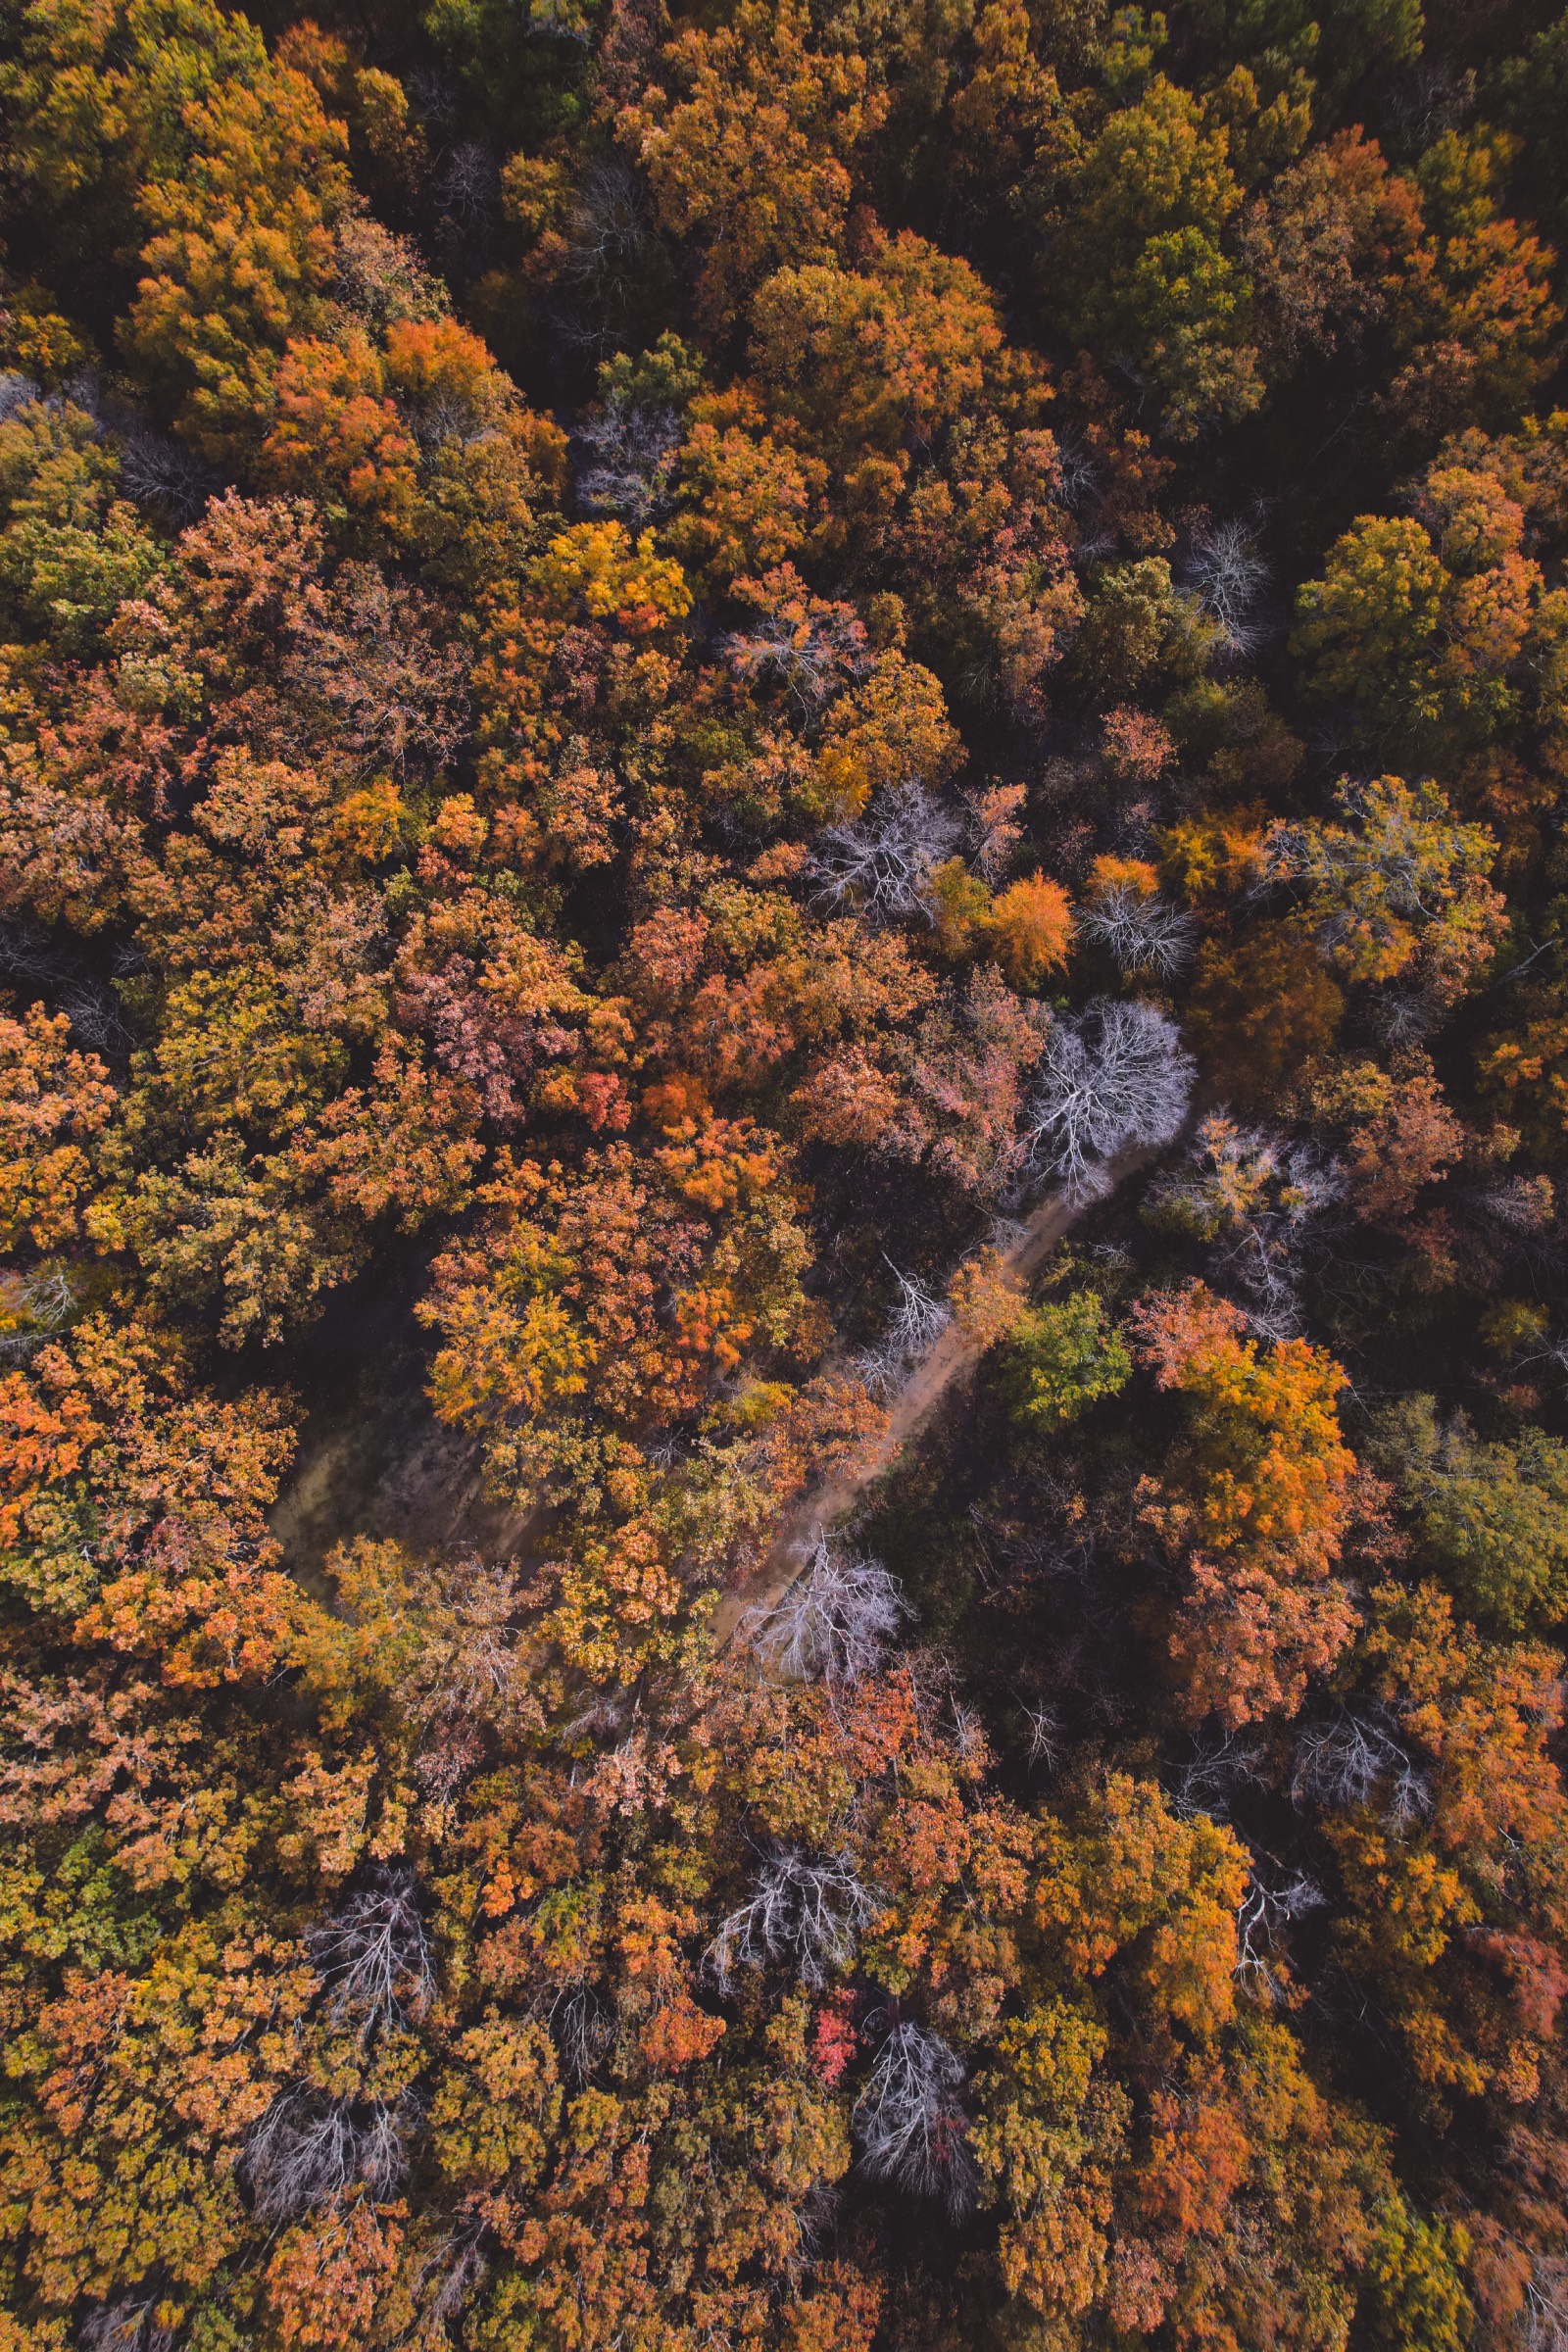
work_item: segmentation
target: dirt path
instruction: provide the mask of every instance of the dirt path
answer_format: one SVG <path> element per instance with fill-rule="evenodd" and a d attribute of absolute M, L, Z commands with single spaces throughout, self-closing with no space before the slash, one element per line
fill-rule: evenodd
<path fill-rule="evenodd" d="M 713 1636 L 718 1646 L 727 1645 L 747 1612 L 775 1605 L 797 1579 L 823 1534 L 852 1510 L 857 1502 L 890 1468 L 906 1443 L 926 1425 L 947 1394 L 984 1350 L 984 1342 L 956 1323 L 950 1323 L 914 1366 L 892 1401 L 885 1429 L 846 1471 L 826 1485 L 807 1490 L 785 1516 L 760 1571 L 744 1585 L 724 1594 L 713 1617 Z M 1001 1270 L 1005 1286 L 1022 1295 L 1064 1233 L 1157 1154 L 1141 1149 L 1109 1163 L 1107 1186 L 1087 1198 L 1049 1195 L 1030 1215 L 1015 1245 L 1003 1255 Z"/>

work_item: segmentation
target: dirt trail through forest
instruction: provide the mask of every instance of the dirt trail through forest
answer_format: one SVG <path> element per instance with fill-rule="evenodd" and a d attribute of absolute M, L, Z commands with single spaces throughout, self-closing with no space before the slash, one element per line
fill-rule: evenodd
<path fill-rule="evenodd" d="M 886 1426 L 875 1441 L 856 1456 L 852 1465 L 828 1484 L 808 1489 L 784 1517 L 760 1569 L 746 1584 L 724 1594 L 713 1618 L 713 1635 L 719 1646 L 727 1645 L 747 1612 L 775 1606 L 795 1582 L 823 1534 L 850 1513 L 858 1499 L 888 1471 L 906 1443 L 925 1426 L 949 1391 L 984 1350 L 984 1341 L 956 1322 L 949 1323 L 913 1367 L 891 1402 Z M 1127 1177 L 1157 1155 L 1152 1149 L 1138 1149 L 1108 1163 L 1106 1185 L 1089 1196 L 1055 1193 L 1038 1203 L 1012 1247 L 1003 1253 L 1000 1270 L 1004 1285 L 1022 1295 L 1057 1243 L 1078 1220 L 1110 1196 Z"/>

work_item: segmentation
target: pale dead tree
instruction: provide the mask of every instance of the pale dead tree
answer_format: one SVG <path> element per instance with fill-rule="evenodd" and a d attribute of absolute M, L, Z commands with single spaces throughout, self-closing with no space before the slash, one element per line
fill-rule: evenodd
<path fill-rule="evenodd" d="M 1199 1748 L 1180 1773 L 1172 1798 L 1173 1809 L 1188 1819 L 1202 1813 L 1214 1819 L 1225 1819 L 1229 1813 L 1233 1791 L 1237 1784 L 1262 1785 L 1264 1756 L 1261 1745 L 1230 1731 L 1214 1745 Z"/>
<path fill-rule="evenodd" d="M 499 204 L 502 177 L 495 156 L 479 142 L 468 141 L 458 144 L 443 158 L 435 177 L 436 192 L 445 210 L 467 229 L 476 230 L 487 226 Z"/>
<path fill-rule="evenodd" d="M 1184 969 L 1194 953 L 1195 927 L 1191 916 L 1170 905 L 1156 893 L 1142 894 L 1132 884 L 1118 883 L 1099 892 L 1080 908 L 1076 924 L 1081 935 L 1107 950 L 1125 976 L 1147 973 L 1167 980 Z"/>
<path fill-rule="evenodd" d="M 1097 493 L 1100 479 L 1100 466 L 1083 442 L 1071 431 L 1057 435 L 1056 467 L 1057 496 L 1069 510 L 1075 510 Z"/>
<path fill-rule="evenodd" d="M 960 831 L 958 819 L 920 783 L 910 782 L 882 791 L 859 820 L 826 828 L 817 839 L 809 866 L 816 903 L 825 908 L 856 908 L 877 921 L 918 918 L 934 922 L 932 876 L 956 852 Z"/>
<path fill-rule="evenodd" d="M 1283 1155 L 1277 1192 L 1242 1221 L 1233 1236 L 1216 1244 L 1210 1264 L 1219 1280 L 1232 1282 L 1244 1295 L 1250 1324 L 1263 1337 L 1277 1341 L 1294 1335 L 1300 1327 L 1299 1287 L 1302 1276 L 1301 1254 L 1318 1223 L 1344 1193 L 1344 1173 L 1335 1162 L 1325 1162 L 1310 1145 L 1294 1148 Z"/>
<path fill-rule="evenodd" d="M 426 270 L 415 245 L 367 214 L 349 214 L 334 228 L 334 294 L 338 303 L 379 328 L 393 321 L 437 320 L 448 313 L 446 294 Z"/>
<path fill-rule="evenodd" d="M 1137 1000 L 1100 1001 L 1075 1019 L 1056 1020 L 1047 1035 L 1027 1107 L 1026 1150 L 1035 1170 L 1060 1178 L 1071 1196 L 1085 1197 L 1104 1188 L 1106 1162 L 1129 1146 L 1159 1146 L 1171 1141 L 1185 1119 L 1195 1069 L 1173 1022 L 1154 1007 Z"/>
<path fill-rule="evenodd" d="M 560 1990 L 552 2003 L 548 2021 L 565 2080 L 580 2088 L 586 2083 L 613 2037 L 613 2025 L 607 2007 L 595 1988 L 582 1979 Z"/>
<path fill-rule="evenodd" d="M 327 2011 L 333 2018 L 358 2020 L 363 2036 L 377 2027 L 385 2032 L 422 2014 L 435 1995 L 436 1982 L 429 1946 L 411 1873 L 386 1869 L 367 1887 L 348 1897 L 335 1913 L 306 1936 L 307 1948 L 327 1994 Z"/>
<path fill-rule="evenodd" d="M 422 623 L 437 616 L 428 599 L 401 583 L 389 582 L 372 564 L 347 564 L 339 570 L 330 599 L 297 635 L 281 665 L 284 682 L 308 709 L 316 705 L 334 726 L 343 749 L 363 756 L 367 766 L 440 765 L 453 756 L 467 732 L 466 657 L 458 646 L 440 643 Z"/>
<path fill-rule="evenodd" d="M 581 347 L 603 346 L 611 330 L 606 324 L 645 306 L 651 285 L 662 273 L 664 258 L 650 226 L 643 194 L 635 173 L 616 159 L 597 164 L 587 172 L 572 204 L 558 273 L 566 297 L 559 314 L 564 338 Z"/>
<path fill-rule="evenodd" d="M 1526 2352 L 1568 2352 L 1568 2260 L 1538 2254 L 1534 2259 L 1520 2314 L 1520 2334 Z"/>
<path fill-rule="evenodd" d="M 760 1969 L 771 1963 L 788 1965 L 807 1987 L 820 1989 L 853 1965 L 860 1933 L 876 1914 L 877 1904 L 858 1875 L 853 1856 L 844 1851 L 826 1861 L 812 1861 L 793 1847 L 780 1846 L 765 1858 L 749 1900 L 730 1913 L 722 1922 L 706 1954 L 705 1964 L 721 1992 L 729 1992 L 737 1967 Z"/>
<path fill-rule="evenodd" d="M 120 464 L 121 487 L 136 504 L 158 508 L 173 522 L 182 525 L 193 521 L 222 485 L 220 478 L 174 438 L 157 433 L 139 421 L 122 431 Z"/>
<path fill-rule="evenodd" d="M 1237 1915 L 1237 1957 L 1234 1974 L 1249 1981 L 1254 1989 L 1275 2003 L 1285 1996 L 1286 1984 L 1278 1964 L 1285 1932 L 1291 1923 L 1326 1906 L 1327 1896 L 1310 1879 L 1298 1871 L 1278 1886 L 1270 1887 L 1254 1874 L 1250 1876 Z"/>
<path fill-rule="evenodd" d="M 1185 1162 L 1151 1189 L 1148 1207 L 1155 1219 L 1210 1244 L 1207 1275 L 1217 1287 L 1234 1287 L 1244 1294 L 1252 1326 L 1270 1340 L 1291 1336 L 1299 1326 L 1298 1295 L 1302 1255 L 1344 1188 L 1344 1170 L 1307 1144 L 1290 1144 L 1260 1128 L 1239 1125 L 1222 1112 L 1214 1112 L 1200 1123 Z"/>
<path fill-rule="evenodd" d="M 943 2038 L 907 2019 L 891 2027 L 882 2041 L 869 2078 L 854 2109 L 854 2128 L 860 2144 L 860 2167 L 870 2179 L 891 2181 L 918 2195 L 940 2199 L 957 2220 L 974 2205 L 978 2181 L 966 2142 L 967 2119 L 962 2101 L 966 2081 L 961 2061 Z"/>
<path fill-rule="evenodd" d="M 44 400 L 42 390 L 37 382 L 15 370 L 0 370 L 0 422 L 7 421 L 22 409 Z"/>
<path fill-rule="evenodd" d="M 680 421 L 672 406 L 650 406 L 613 394 L 599 414 L 579 426 L 580 437 L 594 458 L 578 478 L 578 497 L 588 511 L 618 515 L 638 530 L 667 514 L 672 504 L 675 462 L 680 443 Z"/>
<path fill-rule="evenodd" d="M 561 1737 L 566 1742 L 585 1736 L 596 1740 L 610 1737 L 621 1731 L 634 1707 L 624 1691 L 617 1690 L 593 1693 L 581 1711 L 564 1725 Z"/>
<path fill-rule="evenodd" d="M 433 2329 L 445 2330 L 456 2321 L 487 2276 L 490 2268 L 482 2247 L 486 2224 L 481 2216 L 471 2211 L 461 2213 L 454 2225 L 435 2245 L 419 2270 L 414 2290 L 420 2320 L 422 2340 L 429 2343 Z"/>
<path fill-rule="evenodd" d="M 909 1372 L 952 1322 L 952 1311 L 946 1302 L 936 1298 L 918 1278 L 904 1273 L 883 1253 L 898 1286 L 897 1302 L 884 1335 L 875 1346 L 859 1352 L 854 1365 L 871 1395 L 887 1397 L 903 1385 Z"/>
<path fill-rule="evenodd" d="M 404 1690 L 404 1703 L 412 1718 L 447 1737 L 459 1726 L 493 1725 L 512 1730 L 541 1724 L 514 1628 L 521 1605 L 518 1579 L 511 1569 L 489 1567 L 471 1558 L 430 1570 L 438 1604 L 428 1612 L 426 1646 Z"/>
<path fill-rule="evenodd" d="M 719 647 L 736 677 L 748 685 L 771 677 L 779 680 L 803 720 L 808 722 L 841 688 L 864 678 L 871 668 L 871 655 L 863 624 L 847 605 L 814 603 L 808 610 L 794 605 L 762 616 L 750 628 L 727 635 Z"/>
<path fill-rule="evenodd" d="M 995 784 L 963 794 L 971 867 L 980 879 L 993 886 L 999 884 L 1010 865 L 1023 833 L 1021 814 L 1027 804 L 1027 786 Z"/>
<path fill-rule="evenodd" d="M 412 2101 L 405 2097 L 393 2102 L 330 2099 L 309 2086 L 297 2085 L 281 2091 L 247 2134 L 241 2168 L 250 2184 L 255 2212 L 266 2224 L 283 2223 L 306 2211 L 317 2210 L 355 2187 L 363 2186 L 374 2201 L 385 2200 L 400 2186 L 407 2173 L 407 2144 L 416 2115 Z"/>
<path fill-rule="evenodd" d="M 76 1314 L 77 1300 L 66 1269 L 46 1266 L 29 1271 L 18 1279 L 9 1303 L 12 1315 L 24 1327 L 0 1336 L 0 1360 L 22 1361 L 53 1334 L 65 1328 Z"/>
<path fill-rule="evenodd" d="M 1474 1205 L 1488 1221 L 1510 1235 L 1528 1236 L 1544 1232 L 1552 1223 L 1557 1209 L 1552 1179 L 1544 1175 L 1516 1175 L 1482 1190 L 1474 1196 Z"/>
<path fill-rule="evenodd" d="M 900 1293 L 890 1325 L 890 1338 L 911 1359 L 923 1355 L 952 1322 L 952 1308 L 936 1297 L 917 1278 L 904 1273 L 884 1254 Z"/>
<path fill-rule="evenodd" d="M 172 2352 L 175 2339 L 174 2330 L 157 2322 L 158 2298 L 122 2295 L 94 2306 L 81 2320 L 75 2339 L 80 2352 Z"/>
<path fill-rule="evenodd" d="M 843 2192 L 835 2185 L 819 2181 L 807 2191 L 793 2211 L 796 2232 L 795 2244 L 786 2260 L 787 2276 L 795 2286 L 819 2260 L 837 2229 Z"/>
<path fill-rule="evenodd" d="M 1183 572 L 1184 579 L 1219 629 L 1224 648 L 1239 656 L 1254 651 L 1262 636 L 1255 610 L 1271 578 L 1270 566 L 1259 554 L 1254 531 L 1244 519 L 1233 517 L 1207 527 L 1197 536 Z"/>
<path fill-rule="evenodd" d="M 1432 1800 L 1428 1779 L 1390 1731 L 1373 1719 L 1347 1714 L 1328 1723 L 1304 1728 L 1298 1735 L 1291 1785 L 1292 1801 L 1299 1810 L 1308 1800 L 1339 1808 L 1369 1808 L 1380 1801 L 1384 1817 L 1400 1828 L 1431 1812 Z"/>
<path fill-rule="evenodd" d="M 913 1613 L 897 1579 L 879 1562 L 835 1550 L 824 1539 L 818 1543 L 809 1563 L 773 1607 L 753 1614 L 749 1628 L 753 1649 L 778 1673 L 791 1681 L 823 1681 L 831 1686 L 852 1686 L 877 1671 Z"/>
<path fill-rule="evenodd" d="M 1025 1704 L 1022 1711 L 1029 1732 L 1028 1762 L 1050 1775 L 1055 1772 L 1064 1752 L 1064 1739 L 1059 1715 L 1055 1709 L 1045 1703 Z"/>

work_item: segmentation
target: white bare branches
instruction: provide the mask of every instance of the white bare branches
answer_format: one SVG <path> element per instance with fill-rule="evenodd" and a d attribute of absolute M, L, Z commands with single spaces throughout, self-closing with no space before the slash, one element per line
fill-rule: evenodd
<path fill-rule="evenodd" d="M 202 513 L 210 496 L 221 487 L 221 477 L 207 467 L 177 441 L 160 434 L 138 421 L 123 433 L 121 456 L 121 485 L 137 504 L 160 507 L 176 524 L 187 524 Z"/>
<path fill-rule="evenodd" d="M 386 1870 L 369 1886 L 349 1897 L 336 1913 L 307 1936 L 307 1947 L 327 1993 L 327 2011 L 334 2019 L 356 2019 L 363 2039 L 376 2026 L 385 2032 L 422 2014 L 437 1990 L 434 1970 L 411 1874 Z"/>
<path fill-rule="evenodd" d="M 584 2085 L 613 2037 L 613 2026 L 606 2005 L 592 1984 L 580 1979 L 559 1992 L 550 2010 L 549 2022 L 565 2080 L 580 2087 Z"/>
<path fill-rule="evenodd" d="M 790 1680 L 825 1682 L 831 1686 L 853 1686 L 877 1670 L 913 1613 L 897 1580 L 877 1561 L 834 1551 L 825 1540 L 818 1543 L 810 1562 L 774 1606 L 750 1618 L 751 1646 L 775 1672 Z"/>
<path fill-rule="evenodd" d="M 1143 893 L 1130 883 L 1117 883 L 1098 893 L 1077 913 L 1079 933 L 1106 949 L 1125 976 L 1147 973 L 1168 980 L 1184 968 L 1193 954 L 1195 930 L 1191 916 L 1153 893 Z"/>
<path fill-rule="evenodd" d="M 829 827 L 818 837 L 809 867 L 817 905 L 831 908 L 856 907 L 876 921 L 919 918 L 933 922 L 932 878 L 937 868 L 956 854 L 961 833 L 958 818 L 918 782 L 910 782 L 883 791 L 860 819 Z"/>
<path fill-rule="evenodd" d="M 467 140 L 453 147 L 443 158 L 436 174 L 436 190 L 445 209 L 460 223 L 473 232 L 484 227 L 496 209 L 501 193 L 501 172 L 495 157 L 482 143 Z"/>
<path fill-rule="evenodd" d="M 857 1357 L 856 1366 L 869 1392 L 880 1396 L 893 1394 L 952 1322 L 952 1309 L 916 1277 L 906 1274 L 886 1258 L 899 1289 L 897 1301 L 882 1341 Z"/>
<path fill-rule="evenodd" d="M 158 2323 L 159 2298 L 122 2295 L 95 2306 L 82 2318 L 75 2339 L 80 2352 L 173 2352 L 174 2330 Z"/>
<path fill-rule="evenodd" d="M 876 1901 L 858 1877 L 852 1855 L 843 1852 L 824 1862 L 812 1862 L 793 1847 L 780 1847 L 765 1858 L 750 1900 L 726 1916 L 706 1954 L 706 1965 L 721 1992 L 729 1991 L 736 1967 L 761 1968 L 771 1962 L 789 1964 L 804 1984 L 818 1990 L 853 1965 L 859 1933 L 876 1914 Z"/>
<path fill-rule="evenodd" d="M 923 1355 L 952 1321 L 952 1311 L 945 1301 L 938 1299 L 917 1278 L 906 1274 L 886 1258 L 899 1289 L 899 1298 L 890 1325 L 890 1339 L 910 1360 Z"/>
<path fill-rule="evenodd" d="M 1185 1118 L 1195 1068 L 1174 1024 L 1154 1007 L 1141 1002 L 1100 1000 L 1075 1020 L 1058 1020 L 1048 1033 L 1027 1109 L 1026 1149 L 1036 1170 L 1061 1177 L 1070 1193 L 1081 1197 L 1103 1189 L 1105 1163 L 1127 1146 L 1161 1146 L 1174 1136 Z"/>
<path fill-rule="evenodd" d="M 1259 1743 L 1229 1731 L 1214 1744 L 1199 1747 L 1182 1771 L 1172 1797 L 1173 1808 L 1186 1819 L 1201 1813 L 1219 1821 L 1228 1817 L 1233 1789 L 1237 1784 L 1263 1785 L 1263 1749 Z"/>
<path fill-rule="evenodd" d="M 1253 1989 L 1274 2003 L 1285 1997 L 1286 1982 L 1278 1964 L 1278 1955 L 1288 1925 L 1325 1906 L 1327 1898 L 1320 1887 L 1298 1871 L 1281 1885 L 1272 1888 L 1255 1874 L 1250 1876 L 1238 1912 L 1237 1927 L 1238 1952 L 1234 1974 L 1250 1982 Z"/>
<path fill-rule="evenodd" d="M 863 2170 L 870 2179 L 893 2181 L 915 2194 L 942 2199 L 956 2220 L 969 2210 L 976 2196 L 976 2175 L 965 2142 L 967 2120 L 961 2100 L 966 2078 L 959 2058 L 941 2037 L 906 2019 L 889 2029 L 853 2115 Z"/>
<path fill-rule="evenodd" d="M 1031 1702 L 1020 1697 L 1019 1703 L 1023 1721 L 1028 1731 L 1027 1760 L 1031 1767 L 1037 1767 L 1049 1777 L 1056 1772 L 1066 1751 L 1062 1723 L 1056 1708 L 1043 1701 Z"/>
<path fill-rule="evenodd" d="M 1540 2254 L 1535 2258 L 1525 2291 L 1520 2329 L 1525 2352 L 1568 2352 L 1568 2261 Z"/>
<path fill-rule="evenodd" d="M 326 2204 L 362 2184 L 374 2201 L 385 2200 L 401 2185 L 407 2171 L 406 2143 L 416 2115 L 412 2100 L 359 2102 L 328 2098 L 308 2085 L 295 2085 L 281 2091 L 248 2133 L 242 2161 L 258 2218 L 274 2225 Z"/>
<path fill-rule="evenodd" d="M 677 412 L 670 406 L 650 407 L 613 394 L 599 416 L 580 426 L 580 436 L 596 459 L 582 473 L 577 487 L 584 508 L 624 517 L 638 529 L 667 514 L 672 503 L 674 464 L 681 437 Z"/>
<path fill-rule="evenodd" d="M 1384 1817 L 1399 1828 L 1430 1812 L 1432 1801 L 1427 1776 L 1416 1766 L 1405 1748 L 1377 1721 L 1347 1714 L 1327 1724 L 1305 1727 L 1298 1736 L 1291 1787 L 1292 1801 L 1299 1808 L 1308 1800 L 1341 1808 L 1369 1808 L 1381 1798 Z"/>
<path fill-rule="evenodd" d="M 728 635 L 720 648 L 736 676 L 746 684 L 775 676 L 804 721 L 809 721 L 842 687 L 866 677 L 872 662 L 864 627 L 849 606 L 816 602 L 804 611 L 798 603 L 770 612 L 746 631 Z"/>
<path fill-rule="evenodd" d="M 1208 1277 L 1219 1285 L 1232 1284 L 1245 1295 L 1253 1327 L 1270 1340 L 1288 1337 L 1298 1329 L 1301 1253 L 1344 1190 L 1344 1171 L 1309 1144 L 1290 1144 L 1262 1129 L 1238 1125 L 1221 1111 L 1202 1120 L 1185 1164 L 1152 1189 L 1148 1203 L 1150 1217 L 1211 1243 Z"/>
<path fill-rule="evenodd" d="M 1271 577 L 1269 565 L 1259 554 L 1254 531 L 1239 516 L 1209 526 L 1196 538 L 1183 573 L 1187 585 L 1194 590 L 1207 614 L 1217 624 L 1225 651 L 1241 656 L 1255 650 L 1263 634 L 1256 621 L 1256 607 Z"/>

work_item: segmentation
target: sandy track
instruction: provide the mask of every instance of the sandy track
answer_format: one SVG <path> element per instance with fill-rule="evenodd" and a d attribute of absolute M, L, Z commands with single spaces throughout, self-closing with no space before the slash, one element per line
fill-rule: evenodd
<path fill-rule="evenodd" d="M 925 1426 L 951 1389 L 984 1351 L 984 1341 L 956 1323 L 949 1324 L 913 1367 L 892 1401 L 884 1431 L 828 1484 L 807 1489 L 786 1513 L 760 1568 L 750 1580 L 724 1594 L 712 1620 L 716 1645 L 727 1646 L 746 1612 L 774 1605 L 795 1582 L 823 1534 L 852 1510 L 862 1494 L 888 1471 L 907 1442 Z M 1005 1285 L 1021 1295 L 1063 1235 L 1133 1173 L 1157 1155 L 1152 1149 L 1138 1149 L 1109 1163 L 1107 1184 L 1089 1197 L 1051 1194 L 1033 1211 L 1013 1247 L 1003 1255 L 1000 1271 Z"/>

